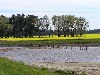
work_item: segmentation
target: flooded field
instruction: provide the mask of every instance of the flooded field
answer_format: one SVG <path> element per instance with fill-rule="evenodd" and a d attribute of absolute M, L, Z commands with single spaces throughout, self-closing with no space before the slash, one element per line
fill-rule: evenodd
<path fill-rule="evenodd" d="M 50 47 L 42 48 L 43 47 L 35 49 L 31 47 L 32 48 L 20 47 L 0 47 L 0 57 L 7 57 L 9 59 L 16 61 L 20 61 L 26 63 L 24 64 L 32 65 L 40 67 L 45 67 L 49 68 L 58 69 L 64 70 L 69 69 L 70 71 L 70 69 L 79 71 L 83 71 L 87 72 L 88 75 L 99 75 L 100 73 L 100 47 L 81 47 L 75 46 L 73 47 L 69 46 L 66 46 L 62 47 L 58 47 L 60 48 L 56 47 L 54 48 Z"/>
<path fill-rule="evenodd" d="M 21 47 L 7 47 L 9 48 L 5 47 L 1 47 L 0 50 L 1 50 L 0 52 L 0 56 L 2 57 L 6 57 L 14 60 L 26 62 L 25 63 L 33 64 L 31 63 L 36 62 L 100 62 L 100 47 L 86 47 L 88 48 L 84 47 L 79 48 L 81 47 L 72 47 L 68 46 L 68 47 L 55 48 L 51 48 L 49 47 L 45 49 L 36 49 Z"/>

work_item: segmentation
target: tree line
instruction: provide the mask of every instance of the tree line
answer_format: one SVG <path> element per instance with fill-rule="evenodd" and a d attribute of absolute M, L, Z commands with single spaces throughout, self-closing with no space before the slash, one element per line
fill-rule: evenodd
<path fill-rule="evenodd" d="M 59 37 L 62 35 L 64 35 L 64 37 L 71 35 L 71 37 L 74 37 L 76 34 L 76 36 L 85 34 L 85 32 L 88 26 L 88 24 L 87 20 L 83 17 L 77 17 L 74 15 L 64 15 L 58 16 L 54 15 L 52 18 L 52 20 L 51 22 L 49 18 L 46 14 L 44 17 L 40 18 L 38 16 L 30 15 L 19 14 L 15 15 L 14 14 L 10 17 L 9 18 L 2 15 L 0 17 L 0 36 L 1 38 L 5 37 L 6 38 L 12 37 L 16 38 L 14 37 L 18 38 L 29 37 L 31 38 L 37 35 L 37 36 L 42 37 L 44 35 L 49 35 L 49 38 L 51 34 L 57 34 L 58 38 Z M 54 29 L 51 28 L 51 26 L 54 26 Z"/>
<path fill-rule="evenodd" d="M 95 29 L 93 30 L 89 30 L 85 32 L 88 34 L 100 34 L 100 29 Z"/>

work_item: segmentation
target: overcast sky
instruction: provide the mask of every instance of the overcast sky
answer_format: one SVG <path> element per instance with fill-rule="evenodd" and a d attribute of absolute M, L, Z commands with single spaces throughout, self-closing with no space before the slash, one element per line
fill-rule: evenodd
<path fill-rule="evenodd" d="M 52 15 L 61 15 L 65 14 L 63 15 L 67 14 L 66 15 L 70 14 L 75 15 L 78 17 L 81 16 L 85 18 L 90 22 L 89 25 L 90 26 L 89 29 L 100 29 L 100 0 L 0 0 L 0 15 L 2 15 L 2 14 L 9 17 L 13 14 L 23 13 L 27 15 L 27 14 L 31 14 L 38 15 L 40 17 L 44 16 L 46 14 L 50 17 L 52 17 Z"/>

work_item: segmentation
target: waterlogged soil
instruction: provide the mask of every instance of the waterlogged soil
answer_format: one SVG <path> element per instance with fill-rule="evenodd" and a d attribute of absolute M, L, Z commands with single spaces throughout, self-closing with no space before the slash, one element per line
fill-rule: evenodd
<path fill-rule="evenodd" d="M 63 46 L 65 47 L 61 47 L 57 48 L 59 47 L 54 48 L 50 47 L 38 49 L 31 48 L 21 47 L 0 47 L 0 57 L 6 57 L 12 60 L 19 61 L 21 61 L 27 64 L 32 65 L 36 65 L 40 67 L 45 67 L 49 68 L 62 69 L 62 70 L 67 69 L 73 69 L 78 70 L 80 69 L 85 70 L 87 71 L 89 75 L 99 75 L 100 73 L 100 47 L 83 47 L 73 46 L 75 47 L 67 46 Z"/>
<path fill-rule="evenodd" d="M 87 47 L 81 47 L 81 50 L 80 47 L 69 47 L 57 48 L 55 49 L 47 47 L 49 48 L 47 49 L 33 49 L 22 47 L 13 47 L 15 48 L 11 47 L 7 47 L 9 48 L 2 47 L 0 50 L 0 56 L 7 57 L 15 60 L 22 61 L 26 63 L 39 62 L 100 62 L 100 47 L 91 47 L 85 48 Z"/>

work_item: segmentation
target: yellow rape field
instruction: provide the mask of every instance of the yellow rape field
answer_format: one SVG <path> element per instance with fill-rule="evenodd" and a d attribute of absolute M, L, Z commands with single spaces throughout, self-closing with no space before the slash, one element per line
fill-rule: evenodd
<path fill-rule="evenodd" d="M 73 37 L 63 37 L 63 34 L 61 37 L 57 37 L 56 35 L 53 35 L 53 38 L 51 34 L 51 37 L 47 36 L 42 36 L 42 38 L 37 37 L 39 36 L 35 36 L 32 38 L 0 38 L 0 40 L 11 41 L 15 41 L 28 40 L 50 40 L 54 39 L 57 40 L 70 39 L 100 39 L 100 34 L 84 34 L 86 35 L 82 35 L 80 38 L 80 36 L 76 37 L 77 36 Z"/>

